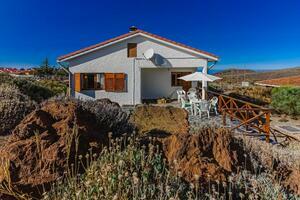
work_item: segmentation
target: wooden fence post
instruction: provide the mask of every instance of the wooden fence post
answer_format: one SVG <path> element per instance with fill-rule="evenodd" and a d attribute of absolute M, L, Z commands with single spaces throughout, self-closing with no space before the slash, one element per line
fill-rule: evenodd
<path fill-rule="evenodd" d="M 226 126 L 226 111 L 224 109 L 222 112 L 223 122 L 223 126 Z"/>
<path fill-rule="evenodd" d="M 230 120 L 233 121 L 233 117 L 234 113 L 233 108 L 233 101 L 232 103 L 233 99 L 230 99 Z"/>
<path fill-rule="evenodd" d="M 221 108 L 222 110 L 222 96 L 219 96 L 218 99 L 218 112 L 221 113 L 222 112 Z"/>
<path fill-rule="evenodd" d="M 267 111 L 266 114 L 265 130 L 266 138 L 266 142 L 268 142 L 269 144 L 270 140 L 270 111 Z"/>

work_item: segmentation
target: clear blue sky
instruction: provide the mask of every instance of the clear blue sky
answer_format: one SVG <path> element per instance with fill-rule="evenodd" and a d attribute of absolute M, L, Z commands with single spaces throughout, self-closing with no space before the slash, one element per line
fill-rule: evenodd
<path fill-rule="evenodd" d="M 169 1 L 155 0 L 148 1 L 138 0 L 123 1 L 111 0 L 60 1 L 56 0 L 0 0 L 0 66 L 32 66 L 40 64 L 45 57 L 49 57 L 50 61 L 54 65 L 57 56 L 88 46 L 127 32 L 129 26 L 134 25 L 142 29 L 194 47 L 214 53 L 222 58 L 218 64 L 218 68 L 232 67 L 257 68 L 274 68 L 296 66 L 300 66 L 300 0 L 211 0 L 179 1 L 173 0 Z"/>

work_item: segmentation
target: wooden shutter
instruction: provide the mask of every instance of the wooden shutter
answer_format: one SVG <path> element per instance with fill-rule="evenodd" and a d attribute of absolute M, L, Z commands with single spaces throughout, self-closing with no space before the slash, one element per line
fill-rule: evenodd
<path fill-rule="evenodd" d="M 81 74 L 79 73 L 75 73 L 74 76 L 74 84 L 75 90 L 76 92 L 80 92 L 81 90 Z"/>
<path fill-rule="evenodd" d="M 119 73 L 115 74 L 115 91 L 117 91 L 121 92 L 125 90 L 125 74 L 123 73 Z"/>
<path fill-rule="evenodd" d="M 115 89 L 115 75 L 112 73 L 105 73 L 105 90 L 108 91 L 114 91 Z"/>
<path fill-rule="evenodd" d="M 137 57 L 137 44 L 135 43 L 128 43 L 127 50 L 128 50 L 127 54 L 128 52 L 128 57 Z"/>

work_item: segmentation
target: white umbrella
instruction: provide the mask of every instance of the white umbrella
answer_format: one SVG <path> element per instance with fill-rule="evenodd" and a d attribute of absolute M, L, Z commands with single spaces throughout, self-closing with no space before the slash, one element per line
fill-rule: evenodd
<path fill-rule="evenodd" d="M 212 76 L 214 75 L 205 74 L 201 72 L 194 72 L 194 73 L 178 78 L 179 79 L 186 81 L 202 81 L 213 82 L 213 81 L 221 79 L 220 77 Z"/>
<path fill-rule="evenodd" d="M 219 80 L 222 78 L 211 75 L 200 72 L 194 72 L 194 73 L 178 78 L 179 79 L 186 81 L 202 81 L 202 99 L 205 99 L 205 89 L 206 89 L 204 85 L 204 82 L 212 82 L 218 80 Z"/>

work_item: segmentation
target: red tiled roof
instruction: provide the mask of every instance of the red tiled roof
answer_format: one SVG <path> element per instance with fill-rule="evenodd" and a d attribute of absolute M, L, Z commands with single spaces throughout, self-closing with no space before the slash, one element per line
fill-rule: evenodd
<path fill-rule="evenodd" d="M 287 77 L 272 79 L 266 80 L 255 82 L 258 84 L 268 85 L 273 86 L 295 86 L 300 87 L 300 76 L 289 76 L 291 77 Z"/>
<path fill-rule="evenodd" d="M 88 47 L 78 50 L 62 56 L 58 57 L 58 61 L 64 60 L 65 59 L 87 51 L 95 49 L 95 48 L 103 46 L 110 43 L 136 34 L 141 33 L 149 36 L 166 42 L 182 47 L 207 55 L 215 58 L 218 59 L 218 56 L 189 46 L 173 41 L 163 37 L 138 29 L 138 30 L 124 34 L 119 36 L 105 41 Z"/>

